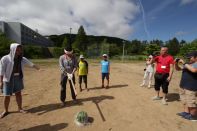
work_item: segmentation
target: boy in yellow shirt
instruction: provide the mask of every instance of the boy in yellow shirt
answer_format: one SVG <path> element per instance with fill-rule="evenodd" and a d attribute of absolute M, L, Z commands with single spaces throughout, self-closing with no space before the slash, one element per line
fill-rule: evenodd
<path fill-rule="evenodd" d="M 81 88 L 82 80 L 83 78 L 83 82 L 84 80 L 86 90 L 89 91 L 89 89 L 87 87 L 87 80 L 88 68 L 88 64 L 86 60 L 85 60 L 83 55 L 80 55 L 80 60 L 78 64 L 78 73 L 79 79 L 80 93 L 82 90 L 82 86 Z"/>

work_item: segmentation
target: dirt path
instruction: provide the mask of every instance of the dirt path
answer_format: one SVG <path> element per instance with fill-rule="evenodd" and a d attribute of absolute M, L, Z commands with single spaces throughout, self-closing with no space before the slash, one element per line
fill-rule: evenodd
<path fill-rule="evenodd" d="M 25 77 L 25 87 L 23 99 L 24 108 L 28 110 L 29 114 L 20 114 L 15 112 L 17 108 L 14 97 L 13 96 L 10 105 L 10 111 L 14 112 L 3 119 L 0 119 L 0 131 L 12 130 L 13 131 L 19 130 L 36 131 L 44 131 L 48 130 L 55 131 L 61 130 L 76 131 L 129 131 L 193 131 L 197 130 L 197 123 L 188 121 L 176 116 L 177 112 L 181 111 L 182 107 L 179 101 L 178 90 L 180 77 L 180 73 L 176 72 L 170 85 L 169 102 L 167 106 L 162 105 L 160 101 L 152 101 L 151 98 L 154 94 L 153 88 L 150 89 L 139 87 L 143 76 L 144 63 L 130 63 L 128 64 L 112 63 L 111 68 L 110 82 L 111 86 L 108 90 L 99 88 L 101 84 L 100 77 L 100 68 L 98 63 L 90 63 L 90 73 L 88 77 L 88 84 L 90 91 L 88 92 L 84 90 L 83 92 L 78 94 L 78 104 L 73 104 L 72 101 L 69 88 L 67 88 L 67 104 L 65 108 L 61 108 L 59 98 L 60 87 L 59 84 L 59 69 L 57 65 L 41 65 L 45 69 L 41 72 L 37 72 L 32 69 L 26 68 Z M 75 114 L 82 110 L 86 111 L 93 121 L 91 125 L 84 127 L 77 127 L 74 122 L 74 118 Z M 0 96 L 0 111 L 3 111 L 3 98 Z"/>

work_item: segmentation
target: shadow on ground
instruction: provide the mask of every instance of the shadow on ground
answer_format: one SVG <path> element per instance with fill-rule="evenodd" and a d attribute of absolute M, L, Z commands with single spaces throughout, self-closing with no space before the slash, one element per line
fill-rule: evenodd
<path fill-rule="evenodd" d="M 170 93 L 167 95 L 168 101 L 168 102 L 179 101 L 180 101 L 180 97 L 178 93 Z"/>
<path fill-rule="evenodd" d="M 33 127 L 25 129 L 19 130 L 20 131 L 58 131 L 63 129 L 67 127 L 69 125 L 66 123 L 59 123 L 61 124 L 52 125 L 48 124 L 40 125 Z"/>
<path fill-rule="evenodd" d="M 128 87 L 128 84 L 123 84 L 125 85 L 112 85 L 108 87 L 108 89 L 113 88 L 119 88 Z M 90 89 L 88 90 L 95 90 L 104 89 L 103 87 L 102 89 L 100 85 L 99 87 L 88 88 Z"/>
<path fill-rule="evenodd" d="M 79 99 L 77 99 L 77 103 L 75 103 L 72 101 L 70 101 L 66 102 L 66 106 L 64 107 L 61 106 L 61 103 L 50 104 L 42 105 L 35 107 L 29 109 L 28 112 L 31 113 L 37 113 L 39 115 L 45 114 L 45 113 L 60 109 L 69 107 L 74 106 L 79 106 L 83 105 L 84 102 L 92 101 L 93 103 L 97 103 L 97 104 L 104 100 L 111 100 L 115 98 L 113 96 L 101 95 L 102 96 L 91 97 Z"/>

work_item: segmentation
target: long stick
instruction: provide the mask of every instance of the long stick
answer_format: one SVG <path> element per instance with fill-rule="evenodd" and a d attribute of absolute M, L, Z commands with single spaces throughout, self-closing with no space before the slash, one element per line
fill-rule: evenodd
<path fill-rule="evenodd" d="M 72 74 L 67 73 L 68 78 L 71 82 L 73 90 L 74 90 L 75 96 L 77 96 L 77 91 L 76 91 L 74 83 L 73 84 Z"/>

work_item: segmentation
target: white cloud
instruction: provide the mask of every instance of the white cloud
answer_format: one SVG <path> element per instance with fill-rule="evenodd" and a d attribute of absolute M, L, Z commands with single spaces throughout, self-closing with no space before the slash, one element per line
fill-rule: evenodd
<path fill-rule="evenodd" d="M 55 0 L 57 1 L 51 0 L 9 0 L 5 0 L 0 2 L 0 19 L 6 21 L 19 21 L 23 23 L 33 29 L 38 29 L 40 33 L 45 35 L 52 34 L 59 34 L 69 32 L 69 28 L 72 27 L 72 32 L 76 33 L 80 25 L 83 25 L 85 29 L 87 34 L 94 35 L 106 35 L 119 37 L 126 38 L 134 32 L 133 27 L 130 23 L 134 20 L 136 16 L 140 11 L 139 6 L 135 4 L 135 0 Z"/>
<path fill-rule="evenodd" d="M 181 5 L 184 5 L 192 3 L 196 1 L 197 0 L 181 0 Z"/>
<path fill-rule="evenodd" d="M 179 31 L 175 33 L 175 36 L 182 36 L 188 34 L 188 32 L 183 31 Z"/>

